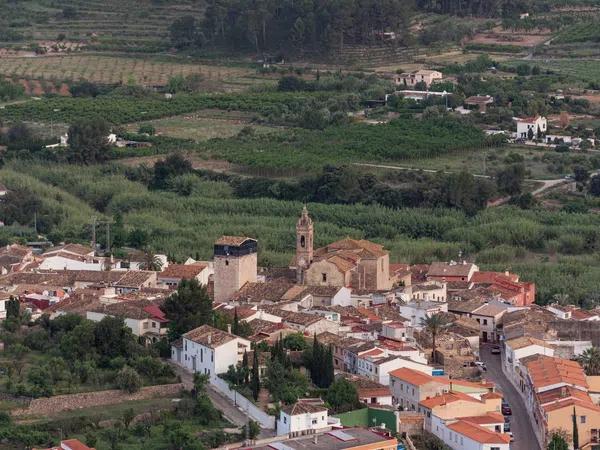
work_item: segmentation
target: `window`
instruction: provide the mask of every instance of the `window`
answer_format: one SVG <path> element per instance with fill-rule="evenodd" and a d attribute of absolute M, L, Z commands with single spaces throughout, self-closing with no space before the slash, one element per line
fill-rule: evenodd
<path fill-rule="evenodd" d="M 500 450 L 500 448 L 498 447 L 491 447 L 491 449 L 489 450 Z"/>
<path fill-rule="evenodd" d="M 327 275 L 326 273 L 322 273 L 322 282 L 327 282 Z"/>
<path fill-rule="evenodd" d="M 186 340 L 184 346 L 185 344 L 185 351 L 187 351 L 187 342 Z"/>
<path fill-rule="evenodd" d="M 586 416 L 581 416 L 580 418 L 580 422 L 581 424 L 585 424 L 586 422 Z"/>
<path fill-rule="evenodd" d="M 463 438 L 461 435 L 460 440 L 460 444 L 463 445 Z"/>
<path fill-rule="evenodd" d="M 487 325 L 488 322 L 487 319 L 483 319 L 483 324 L 486 325 Z"/>
<path fill-rule="evenodd" d="M 480 319 L 478 318 L 475 320 L 479 323 L 480 323 Z"/>
<path fill-rule="evenodd" d="M 203 362 L 203 349 L 201 349 L 200 354 L 200 361 Z"/>
<path fill-rule="evenodd" d="M 305 236 L 301 236 L 300 239 L 300 245 L 303 249 L 305 247 L 306 243 Z"/>
<path fill-rule="evenodd" d="M 414 396 L 415 395 L 415 391 L 413 387 L 412 389 L 412 395 Z"/>
<path fill-rule="evenodd" d="M 152 322 L 152 328 L 156 328 L 156 322 Z"/>
<path fill-rule="evenodd" d="M 228 266 L 229 265 L 229 261 L 227 260 L 225 260 L 225 265 Z"/>
<path fill-rule="evenodd" d="M 211 351 L 211 362 L 214 362 L 214 351 Z"/>
<path fill-rule="evenodd" d="M 287 418 L 285 415 L 283 419 L 284 424 L 287 423 Z"/>
<path fill-rule="evenodd" d="M 317 424 L 318 420 L 316 419 L 312 419 L 312 423 L 313 425 Z"/>

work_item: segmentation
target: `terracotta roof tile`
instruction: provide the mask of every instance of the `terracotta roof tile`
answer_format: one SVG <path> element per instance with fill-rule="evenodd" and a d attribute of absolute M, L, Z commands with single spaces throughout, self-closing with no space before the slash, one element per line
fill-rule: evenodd
<path fill-rule="evenodd" d="M 248 237 L 234 236 L 226 236 L 224 235 L 215 241 L 215 245 L 241 246 L 244 243 L 249 240 L 255 240 L 253 239 Z"/>
<path fill-rule="evenodd" d="M 510 438 L 507 434 L 497 433 L 473 423 L 463 420 L 458 420 L 458 421 L 448 425 L 448 428 L 453 431 L 479 443 L 486 444 L 510 444 Z"/>
<path fill-rule="evenodd" d="M 204 264 L 198 263 L 185 265 L 181 264 L 171 264 L 164 269 L 163 271 L 158 273 L 158 278 L 161 279 L 165 278 L 184 279 L 192 279 L 198 276 L 207 266 Z"/>
<path fill-rule="evenodd" d="M 447 384 L 447 379 L 434 377 L 425 373 L 413 369 L 407 368 L 402 368 L 391 371 L 389 374 L 391 377 L 397 378 L 412 385 L 419 386 L 432 382 L 443 384 Z"/>
<path fill-rule="evenodd" d="M 206 347 L 212 348 L 214 349 L 239 337 L 208 325 L 203 325 L 184 334 L 183 338 L 187 339 L 200 344 Z"/>

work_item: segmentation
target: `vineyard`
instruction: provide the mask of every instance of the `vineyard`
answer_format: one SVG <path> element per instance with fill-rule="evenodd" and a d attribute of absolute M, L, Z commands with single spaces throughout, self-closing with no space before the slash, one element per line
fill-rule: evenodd
<path fill-rule="evenodd" d="M 553 42 L 557 44 L 589 42 L 600 42 L 600 18 L 595 18 L 594 20 L 586 21 L 566 27 L 557 37 Z"/>
<path fill-rule="evenodd" d="M 254 82 L 249 76 L 256 77 L 256 72 L 248 68 L 204 65 L 181 62 L 174 60 L 156 58 L 152 59 L 142 58 L 73 54 L 75 55 L 40 56 L 31 58 L 9 57 L 0 58 L 0 74 L 14 79 L 27 79 L 57 81 L 68 81 L 85 80 L 102 84 L 134 84 L 146 86 L 158 86 L 165 85 L 171 77 L 178 76 L 199 75 L 208 83 L 218 83 L 237 90 Z"/>

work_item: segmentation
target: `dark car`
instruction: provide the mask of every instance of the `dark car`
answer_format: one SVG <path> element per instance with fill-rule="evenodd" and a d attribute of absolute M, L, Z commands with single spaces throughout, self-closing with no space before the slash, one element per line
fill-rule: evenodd
<path fill-rule="evenodd" d="M 511 431 L 511 423 L 509 421 L 505 421 L 504 426 L 504 432 L 506 433 Z"/>
<path fill-rule="evenodd" d="M 506 416 L 512 415 L 512 411 L 510 405 L 506 402 L 503 401 L 502 403 L 501 410 L 502 414 Z"/>
<path fill-rule="evenodd" d="M 494 345 L 493 347 L 492 345 L 491 352 L 493 354 L 500 354 L 501 352 L 500 346 L 496 345 Z"/>

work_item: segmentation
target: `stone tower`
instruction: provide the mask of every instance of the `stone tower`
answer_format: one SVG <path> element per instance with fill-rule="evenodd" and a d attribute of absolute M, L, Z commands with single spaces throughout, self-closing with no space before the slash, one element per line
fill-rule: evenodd
<path fill-rule="evenodd" d="M 227 236 L 223 236 L 214 243 L 214 302 L 220 303 L 229 301 L 233 294 L 237 292 L 246 282 L 257 282 L 257 240 L 245 237 Z"/>
<path fill-rule="evenodd" d="M 308 214 L 307 206 L 304 206 L 300 217 L 296 225 L 296 253 L 295 264 L 297 272 L 297 283 L 304 284 L 304 273 L 313 261 L 313 246 L 314 230 L 312 220 Z"/>

